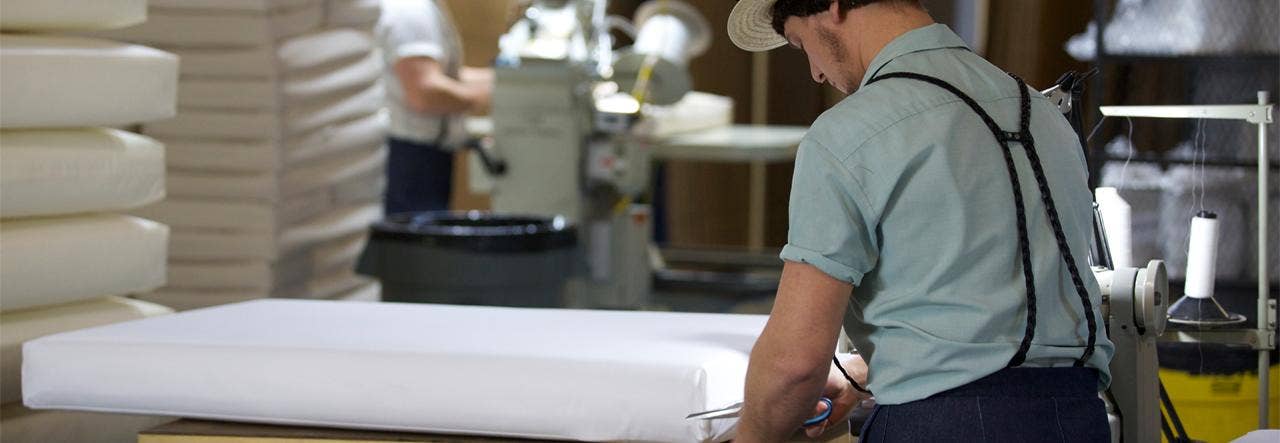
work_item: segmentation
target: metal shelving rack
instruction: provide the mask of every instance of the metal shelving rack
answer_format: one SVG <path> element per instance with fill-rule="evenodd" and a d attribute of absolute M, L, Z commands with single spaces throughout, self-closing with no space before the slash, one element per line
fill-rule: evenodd
<path fill-rule="evenodd" d="M 1171 339 L 1181 341 L 1247 345 L 1258 351 L 1259 391 L 1259 429 L 1268 428 L 1269 400 L 1269 374 L 1270 352 L 1276 349 L 1276 310 L 1275 301 L 1269 298 L 1269 279 L 1267 261 L 1268 183 L 1269 167 L 1266 126 L 1273 122 L 1273 105 L 1268 102 L 1266 91 L 1258 91 L 1258 105 L 1193 105 L 1171 106 L 1103 106 L 1099 108 L 1102 115 L 1110 117 L 1129 117 L 1179 119 L 1220 119 L 1244 121 L 1258 126 L 1257 178 L 1258 206 L 1257 250 L 1258 254 L 1256 329 L 1205 330 L 1170 330 Z"/>

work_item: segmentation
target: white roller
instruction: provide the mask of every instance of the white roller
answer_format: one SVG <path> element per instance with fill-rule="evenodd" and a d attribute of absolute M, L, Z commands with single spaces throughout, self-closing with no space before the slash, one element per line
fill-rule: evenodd
<path fill-rule="evenodd" d="M 178 59 L 172 54 L 141 46 L 85 38 L 20 35 L 5 35 L 0 41 L 0 91 L 0 128 L 78 127 L 83 126 L 119 126 L 171 117 L 175 112 Z"/>
<path fill-rule="evenodd" d="M 167 48 L 180 47 L 251 47 L 303 34 L 321 27 L 324 20 L 324 9 L 318 3 L 300 7 L 277 10 L 259 14 L 247 14 L 214 10 L 188 11 L 152 8 L 145 23 L 126 28 L 92 33 L 96 37 L 125 41 Z"/>
<path fill-rule="evenodd" d="M 277 43 L 244 48 L 171 48 L 182 59 L 181 74 L 190 77 L 220 76 L 239 77 L 282 78 L 287 72 L 320 67 L 324 65 L 362 57 L 375 49 L 371 33 L 350 29 L 331 29 L 297 36 Z"/>
<path fill-rule="evenodd" d="M 147 0 L 96 0 L 92 1 L 72 0 L 0 0 L 0 32 L 38 32 L 94 30 L 126 27 L 144 22 L 147 18 Z"/>
<path fill-rule="evenodd" d="M 35 442 L 67 442 L 90 443 L 125 442 L 136 442 L 138 432 L 172 421 L 173 417 L 163 417 L 83 412 L 51 411 L 36 411 L 23 407 L 19 402 L 0 407 L 0 440 L 10 443 Z"/>
<path fill-rule="evenodd" d="M 58 333 L 171 313 L 171 309 L 142 301 L 112 296 L 83 301 L 56 305 L 48 307 L 6 311 L 0 316 L 0 359 L 0 404 L 21 400 L 21 344 L 32 339 Z"/>
<path fill-rule="evenodd" d="M 1218 243 L 1218 220 L 1213 213 L 1203 212 L 1192 218 L 1190 232 L 1190 238 L 1184 295 L 1194 298 L 1203 299 L 1212 298 L 1214 293 L 1214 284 Z"/>
<path fill-rule="evenodd" d="M 383 91 L 380 83 L 376 83 L 351 95 L 286 108 L 282 113 L 274 111 L 184 110 L 175 118 L 143 125 L 143 133 L 157 137 L 202 138 L 237 140 L 280 140 L 290 136 L 300 135 L 329 125 L 375 113 L 380 109 L 383 103 Z"/>
<path fill-rule="evenodd" d="M 365 88 L 377 81 L 382 71 L 381 61 L 375 52 L 367 56 L 332 68 L 317 68 L 293 74 L 283 82 L 270 78 L 238 78 L 194 77 L 183 80 L 179 86 L 179 104 L 184 108 L 242 109 L 254 110 L 267 109 L 274 110 L 324 99 L 345 92 L 355 92 Z"/>
<path fill-rule="evenodd" d="M 124 295 L 152 290 L 164 284 L 168 227 L 157 222 L 122 215 L 102 214 L 48 219 L 6 220 L 0 223 L 0 307 L 6 310 L 48 305 L 88 299 L 105 295 Z"/>
<path fill-rule="evenodd" d="M 749 352 L 768 317 L 747 315 L 533 309 L 270 299 L 217 307 L 50 337 L 28 343 L 24 402 L 34 408 L 92 409 L 257 422 L 588 441 L 722 441 L 732 437 L 733 420 L 691 421 L 684 416 L 740 400 Z"/>
<path fill-rule="evenodd" d="M 1098 187 L 1095 191 L 1095 196 L 1101 215 L 1109 249 L 1113 260 L 1113 268 L 1133 267 L 1131 210 L 1130 206 L 1119 194 L 1116 188 L 1110 187 Z"/>
<path fill-rule="evenodd" d="M 152 139 L 128 132 L 112 129 L 80 129 L 76 130 L 0 130 L 0 217 L 41 216 L 130 209 L 157 201 L 165 196 L 164 146 Z"/>

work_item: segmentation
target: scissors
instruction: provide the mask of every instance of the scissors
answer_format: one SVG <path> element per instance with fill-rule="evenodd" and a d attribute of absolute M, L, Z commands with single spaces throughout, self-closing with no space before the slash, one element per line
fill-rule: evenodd
<path fill-rule="evenodd" d="M 726 407 L 687 415 L 686 419 L 691 419 L 710 420 L 715 419 L 739 417 L 744 402 L 738 402 Z M 820 414 L 803 422 L 803 426 L 807 427 L 819 424 L 826 420 L 830 416 L 833 405 L 832 400 L 822 396 L 819 401 L 826 404 L 827 408 Z"/>

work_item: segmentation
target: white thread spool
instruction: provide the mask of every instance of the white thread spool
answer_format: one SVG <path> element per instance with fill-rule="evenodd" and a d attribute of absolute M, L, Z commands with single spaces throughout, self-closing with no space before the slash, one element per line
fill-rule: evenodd
<path fill-rule="evenodd" d="M 1218 222 L 1216 214 L 1206 211 L 1202 211 L 1192 218 L 1190 233 L 1190 242 L 1187 263 L 1185 287 L 1185 296 L 1201 299 L 1212 298 L 1214 290 L 1214 280 L 1216 273 L 1216 260 L 1218 241 Z"/>
<path fill-rule="evenodd" d="M 1119 194 L 1117 189 L 1113 187 L 1100 187 L 1095 190 L 1095 196 L 1102 219 L 1102 223 L 1106 233 L 1107 245 L 1111 255 L 1113 268 L 1132 267 L 1133 258 L 1132 249 L 1132 236 L 1131 207 Z"/>

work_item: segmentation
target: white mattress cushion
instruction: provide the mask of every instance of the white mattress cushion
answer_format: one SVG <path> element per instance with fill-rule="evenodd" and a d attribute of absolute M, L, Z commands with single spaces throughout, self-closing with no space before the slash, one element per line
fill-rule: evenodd
<path fill-rule="evenodd" d="M 220 173 L 172 171 L 169 176 L 169 194 L 175 198 L 194 197 L 278 202 L 308 192 L 336 187 L 381 170 L 386 158 L 386 152 L 381 145 L 359 151 L 341 154 L 292 167 L 280 172 L 242 173 Z"/>
<path fill-rule="evenodd" d="M 181 72 L 184 77 L 240 77 L 281 78 L 288 72 L 320 67 L 362 57 L 375 50 L 374 42 L 370 33 L 351 29 L 330 29 L 302 35 L 284 40 L 278 43 L 242 48 L 170 48 L 182 59 Z"/>
<path fill-rule="evenodd" d="M 155 413 L 257 422 L 596 441 L 719 441 L 728 438 L 733 421 L 686 421 L 685 415 L 740 400 L 749 351 L 765 322 L 765 316 L 506 308 L 386 303 L 354 303 L 290 300 L 260 300 L 46 337 L 26 344 L 24 400 L 29 407 Z"/>
<path fill-rule="evenodd" d="M 126 28 L 91 33 L 97 37 L 144 44 L 167 48 L 176 47 L 251 47 L 312 31 L 322 26 L 325 12 L 320 4 L 310 3 L 298 7 L 258 13 L 243 13 L 235 11 L 204 10 L 192 11 L 152 8 L 145 23 Z"/>
<path fill-rule="evenodd" d="M 175 112 L 178 59 L 174 55 L 150 48 L 96 39 L 23 35 L 6 35 L 0 41 L 0 88 L 4 93 L 0 98 L 0 127 L 9 128 L 103 126 L 117 126 L 172 117 Z"/>
<path fill-rule="evenodd" d="M 164 146 L 152 139 L 120 130 L 95 128 L 74 130 L 0 130 L 0 216 L 10 217 L 65 214 L 129 209 L 157 201 L 165 196 Z"/>
<path fill-rule="evenodd" d="M 164 417 L 83 412 L 51 411 L 37 411 L 26 408 L 18 403 L 3 405 L 0 409 L 0 440 L 9 443 L 36 443 L 59 442 L 94 443 L 117 443 L 136 442 L 138 433 L 173 420 L 172 418 Z"/>
<path fill-rule="evenodd" d="M 174 118 L 142 125 L 144 134 L 160 137 L 199 138 L 233 140 L 279 140 L 318 129 L 328 125 L 372 114 L 378 111 L 383 104 L 383 93 L 381 83 L 375 83 L 360 91 L 347 95 L 286 108 L 280 111 L 272 110 L 242 111 L 224 110 L 184 109 Z"/>
<path fill-rule="evenodd" d="M 238 231 L 272 233 L 284 228 L 286 224 L 285 220 L 302 220 L 322 214 L 324 208 L 296 207 L 297 212 L 287 212 L 281 207 L 265 202 L 192 199 L 174 197 L 142 208 L 131 210 L 133 214 L 167 224 L 175 228 L 191 229 L 233 230 Z"/>
<path fill-rule="evenodd" d="M 107 295 L 121 295 L 152 290 L 164 284 L 168 227 L 152 221 L 117 214 L 98 214 L 64 218 L 5 220 L 0 224 L 0 308 L 6 310 L 48 305 L 87 299 Z"/>
<path fill-rule="evenodd" d="M 199 11 L 225 11 L 248 12 L 262 12 L 311 6 L 319 3 L 322 0 L 150 0 L 150 5 L 155 8 L 178 10 Z"/>
<path fill-rule="evenodd" d="M 210 290 L 163 288 L 159 290 L 144 294 L 138 294 L 136 298 L 168 307 L 178 311 L 185 311 L 241 302 L 263 299 L 270 296 L 269 291 L 262 289 L 222 289 Z"/>
<path fill-rule="evenodd" d="M 147 19 L 147 0 L 100 0 L 88 1 L 66 0 L 0 0 L 0 31 L 6 32 L 57 31 L 89 30 L 119 28 L 141 23 Z"/>
<path fill-rule="evenodd" d="M 322 243 L 361 232 L 366 232 L 370 225 L 382 217 L 381 204 L 360 204 L 333 209 L 320 216 L 297 225 L 285 227 L 279 232 L 259 232 L 218 229 L 175 229 L 170 246 L 170 255 L 177 260 L 215 260 L 266 259 L 273 260 Z"/>
<path fill-rule="evenodd" d="M 171 171 L 232 172 L 250 173 L 275 171 L 298 162 L 304 162 L 340 152 L 362 149 L 383 142 L 385 136 L 386 118 L 384 113 L 379 112 L 350 120 L 333 123 L 303 134 L 288 138 L 282 141 L 269 140 L 247 141 L 213 141 L 174 137 L 158 137 L 167 145 L 166 160 Z"/>
<path fill-rule="evenodd" d="M 379 20 L 381 13 L 381 0 L 326 0 L 326 26 L 335 27 L 345 27 L 372 28 Z"/>
<path fill-rule="evenodd" d="M 108 296 L 84 301 L 62 304 L 46 307 L 7 311 L 0 315 L 0 404 L 21 400 L 21 343 L 43 336 L 57 333 L 171 313 L 171 309 L 150 303 L 113 296 Z"/>
<path fill-rule="evenodd" d="M 283 81 L 271 78 L 240 78 L 192 77 L 184 79 L 179 86 L 179 105 L 184 108 L 245 109 L 282 109 L 289 105 L 298 105 L 334 96 L 343 92 L 354 92 L 364 88 L 377 81 L 382 72 L 381 59 L 376 53 L 371 53 L 366 57 L 349 61 L 338 66 L 319 68 L 293 74 Z"/>

